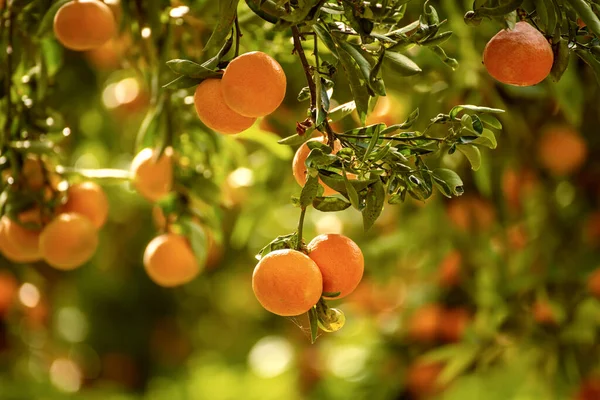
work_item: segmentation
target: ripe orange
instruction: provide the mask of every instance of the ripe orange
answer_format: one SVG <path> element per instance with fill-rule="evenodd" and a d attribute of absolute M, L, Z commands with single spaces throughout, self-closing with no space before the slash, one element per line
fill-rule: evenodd
<path fill-rule="evenodd" d="M 556 318 L 553 310 L 548 302 L 542 301 L 538 301 L 534 303 L 532 311 L 534 320 L 540 324 L 547 325 L 552 325 L 556 323 Z"/>
<path fill-rule="evenodd" d="M 427 343 L 435 341 L 437 339 L 443 312 L 442 307 L 436 304 L 430 304 L 417 309 L 413 314 L 408 323 L 407 332 L 409 338 L 414 341 Z"/>
<path fill-rule="evenodd" d="M 426 398 L 438 394 L 443 388 L 436 382 L 444 367 L 443 363 L 434 362 L 417 361 L 410 366 L 407 372 L 406 381 L 406 387 L 408 391 L 418 398 Z"/>
<path fill-rule="evenodd" d="M 525 197 L 533 192 L 537 183 L 537 178 L 531 169 L 523 168 L 517 169 L 510 167 L 505 169 L 502 175 L 501 180 L 502 193 L 509 208 L 514 211 L 520 211 Z"/>
<path fill-rule="evenodd" d="M 522 21 L 517 23 L 513 30 L 503 30 L 497 33 L 486 45 L 483 55 L 483 62 L 490 75 L 500 82 L 516 86 L 532 86 L 544 80 L 550 73 L 554 59 L 553 51 L 547 39 L 536 29 L 526 22 Z"/>
<path fill-rule="evenodd" d="M 88 218 L 97 229 L 101 228 L 106 222 L 108 215 L 108 200 L 105 193 L 99 185 L 93 182 L 88 181 L 71 186 L 67 192 L 67 201 L 60 209 L 60 213 L 68 213 L 72 212 L 77 213 Z"/>
<path fill-rule="evenodd" d="M 173 287 L 187 283 L 194 279 L 200 272 L 200 268 L 195 255 L 190 245 L 185 237 L 174 233 L 167 233 L 154 238 L 148 245 L 144 253 L 143 261 L 145 269 L 150 278 L 157 284 L 164 287 Z"/>
<path fill-rule="evenodd" d="M 77 51 L 82 51 L 94 49 L 101 46 L 113 37 L 117 29 L 115 20 L 112 12 L 109 7 L 100 1 L 96 0 L 76 0 L 67 3 L 60 8 L 56 14 L 54 20 L 54 32 L 57 39 L 62 45 L 69 49 Z"/>
<path fill-rule="evenodd" d="M 332 293 L 340 292 L 339 296 L 334 298 L 342 298 L 353 292 L 361 281 L 364 270 L 364 258 L 361 250 L 356 243 L 347 237 L 339 234 L 323 234 L 314 238 L 308 245 L 309 256 L 317 265 L 323 277 L 323 292 Z"/>
<path fill-rule="evenodd" d="M 206 79 L 199 84 L 195 92 L 194 98 L 195 108 L 200 119 L 206 126 L 215 131 L 224 134 L 237 134 L 251 127 L 257 119 L 241 115 L 230 108 L 224 101 L 222 80 L 216 79 Z"/>
<path fill-rule="evenodd" d="M 72 270 L 82 265 L 91 259 L 97 248 L 99 240 L 97 230 L 89 219 L 77 213 L 62 213 L 55 218 L 43 229 L 39 240 L 40 252 L 46 262 L 50 265 L 61 270 Z"/>
<path fill-rule="evenodd" d="M 442 313 L 439 329 L 439 334 L 442 340 L 449 342 L 458 342 L 462 339 L 467 328 L 471 320 L 471 316 L 467 310 L 460 308 L 454 309 L 447 309 Z"/>
<path fill-rule="evenodd" d="M 571 174 L 579 169 L 585 163 L 588 153 L 587 145 L 583 137 L 573 129 L 567 126 L 554 126 L 545 130 L 540 139 L 538 146 L 538 160 L 543 167 L 553 174 L 559 176 L 563 176 Z"/>
<path fill-rule="evenodd" d="M 14 275 L 7 270 L 0 270 L 0 318 L 8 312 L 15 301 L 18 289 L 18 283 Z"/>
<path fill-rule="evenodd" d="M 173 180 L 172 150 L 170 148 L 165 151 L 157 161 L 155 158 L 155 151 L 149 147 L 139 152 L 133 160 L 130 168 L 132 175 L 132 183 L 139 193 L 150 201 L 157 201 L 171 192 Z"/>
<path fill-rule="evenodd" d="M 305 142 L 298 149 L 294 157 L 292 165 L 294 178 L 300 186 L 304 186 L 307 178 L 307 169 L 305 162 L 311 150 Z M 319 181 L 324 188 L 323 196 L 330 196 L 337 193 L 335 190 L 326 185 L 319 179 Z M 340 142 L 336 139 L 332 150 L 332 154 L 336 154 L 342 147 Z M 320 137 L 309 140 L 314 141 L 318 141 L 322 143 L 326 142 L 326 137 Z M 355 176 L 351 174 L 348 174 L 349 179 L 350 178 Z"/>
<path fill-rule="evenodd" d="M 587 281 L 587 287 L 589 292 L 595 297 L 599 299 L 600 299 L 600 268 L 594 271 L 589 277 Z"/>
<path fill-rule="evenodd" d="M 283 316 L 295 316 L 305 313 L 319 301 L 323 288 L 323 279 L 318 267 L 310 258 L 301 252 L 289 249 L 283 249 L 271 252 L 262 258 L 255 267 L 252 278 L 252 287 L 255 295 L 260 304 L 267 310 L 275 314 Z"/>
<path fill-rule="evenodd" d="M 438 279 L 440 286 L 448 288 L 456 286 L 461 282 L 462 257 L 461 253 L 455 250 L 447 254 L 442 261 L 438 269 Z"/>
<path fill-rule="evenodd" d="M 283 101 L 286 91 L 286 76 L 280 64 L 270 56 L 262 52 L 255 51 L 243 54 L 231 61 L 227 67 L 223 76 L 222 83 L 223 97 L 227 105 L 236 112 L 247 117 L 263 117 L 275 111 Z"/>
<path fill-rule="evenodd" d="M 15 263 L 25 263 L 34 262 L 40 260 L 41 258 L 39 251 L 31 253 L 24 252 L 19 246 L 15 246 L 8 238 L 6 232 L 5 224 L 4 222 L 7 217 L 3 217 L 0 221 L 0 253 L 9 260 Z"/>
<path fill-rule="evenodd" d="M 7 215 L 2 218 L 6 240 L 5 247 L 6 254 L 12 254 L 15 258 L 32 261 L 41 259 L 39 244 L 40 230 L 36 229 L 31 230 L 26 228 L 15 221 L 11 220 Z M 40 209 L 35 208 L 26 211 L 19 214 L 18 218 L 20 223 L 41 225 L 42 216 Z"/>
<path fill-rule="evenodd" d="M 600 377 L 596 376 L 585 378 L 581 384 L 577 393 L 574 398 L 574 400 L 595 400 L 600 399 Z"/>

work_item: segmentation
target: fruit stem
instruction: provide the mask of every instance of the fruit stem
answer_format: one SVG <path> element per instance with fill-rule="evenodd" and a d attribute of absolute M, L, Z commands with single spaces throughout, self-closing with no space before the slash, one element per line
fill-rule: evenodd
<path fill-rule="evenodd" d="M 306 211 L 306 207 L 302 207 L 304 208 L 301 208 L 301 212 L 299 220 L 297 232 L 298 240 L 296 247 L 296 250 L 301 251 L 303 246 L 303 228 Z"/>

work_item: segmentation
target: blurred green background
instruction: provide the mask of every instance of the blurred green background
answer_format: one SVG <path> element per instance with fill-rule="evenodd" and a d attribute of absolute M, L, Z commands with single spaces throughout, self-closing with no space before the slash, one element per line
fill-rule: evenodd
<path fill-rule="evenodd" d="M 18 266 L 0 258 L 0 399 L 170 399 L 409 399 L 430 398 L 479 400 L 600 399 L 594 375 L 600 371 L 600 302 L 589 292 L 588 277 L 600 264 L 600 91 L 590 70 L 575 57 L 559 84 L 548 81 L 526 89 L 497 84 L 485 71 L 480 59 L 485 44 L 502 26 L 487 20 L 477 27 L 465 26 L 462 16 L 472 5 L 471 1 L 441 0 L 432 2 L 454 35 L 443 47 L 461 63 L 454 72 L 424 47 L 407 53 L 424 71 L 409 79 L 385 68 L 384 77 L 389 95 L 370 116 L 372 122 L 400 123 L 418 106 L 421 115 L 418 130 L 432 117 L 459 104 L 477 104 L 505 109 L 496 150 L 484 152 L 482 168 L 474 173 L 459 152 L 433 161 L 458 171 L 465 183 L 465 195 L 449 201 L 438 192 L 424 203 L 409 198 L 402 205 L 387 205 L 376 225 L 365 234 L 359 212 L 323 213 L 310 209 L 303 234 L 309 240 L 319 233 L 343 233 L 358 243 L 365 254 L 365 277 L 354 294 L 333 304 L 346 313 L 346 326 L 335 334 L 324 334 L 311 346 L 305 319 L 278 317 L 263 310 L 252 294 L 251 279 L 256 253 L 274 237 L 295 231 L 299 212 L 289 200 L 301 191 L 290 173 L 294 150 L 276 141 L 294 133 L 296 122 L 305 119 L 306 105 L 295 100 L 306 79 L 294 54 L 288 31 L 276 31 L 241 4 L 238 11 L 243 32 L 242 51 L 262 50 L 274 56 L 287 71 L 288 95 L 279 110 L 239 136 L 227 137 L 207 131 L 198 120 L 191 100 L 192 90 L 175 91 L 168 112 L 173 124 L 138 139 L 138 132 L 154 102 L 152 52 L 172 58 L 198 58 L 219 16 L 216 1 L 133 2 L 108 1 L 121 22 L 121 35 L 102 49 L 82 54 L 64 50 L 49 34 L 15 60 L 16 74 L 27 75 L 39 56 L 50 71 L 43 109 L 58 115 L 70 130 L 53 162 L 69 167 L 126 169 L 140 144 L 169 140 L 206 178 L 188 182 L 216 239 L 207 268 L 193 282 L 175 289 L 160 288 L 148 278 L 141 263 L 145 245 L 157 234 L 151 204 L 135 193 L 127 182 L 99 180 L 110 199 L 110 219 L 101 232 L 101 244 L 92 262 L 72 272 L 60 272 L 42 263 Z M 170 25 L 173 43 L 158 43 L 142 32 L 153 24 L 134 11 L 165 10 L 161 25 Z M 28 46 L 27 32 L 37 30 L 41 15 L 17 15 L 17 45 Z M 341 73 L 333 97 L 339 105 L 352 99 Z M 423 2 L 412 1 L 404 21 L 417 19 Z M 353 115 L 340 121 L 340 130 L 359 125 Z M 52 1 L 39 1 L 36 10 L 47 10 Z M 161 86 L 170 74 L 159 72 Z"/>

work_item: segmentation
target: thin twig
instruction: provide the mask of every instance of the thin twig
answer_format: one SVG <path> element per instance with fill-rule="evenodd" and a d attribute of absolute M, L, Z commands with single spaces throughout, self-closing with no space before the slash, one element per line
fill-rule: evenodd
<path fill-rule="evenodd" d="M 299 57 L 304 70 L 308 85 L 310 94 L 311 104 L 311 110 L 313 113 L 316 106 L 316 86 L 311 73 L 311 67 L 306 57 L 304 50 L 302 46 L 300 34 L 299 30 L 297 26 L 291 26 L 294 48 Z"/>
<path fill-rule="evenodd" d="M 301 208 L 301 212 L 299 220 L 297 232 L 298 236 L 298 242 L 296 248 L 299 251 L 301 251 L 303 246 L 303 228 L 306 211 L 306 207 Z"/>
<path fill-rule="evenodd" d="M 389 137 L 383 136 L 385 137 L 379 137 L 379 139 L 384 140 L 407 141 L 422 140 L 426 140 L 437 141 L 441 142 L 445 141 L 445 138 L 439 138 L 419 136 L 415 137 Z M 341 134 L 337 133 L 336 135 L 340 137 L 348 138 L 353 139 L 369 139 L 373 137 L 369 135 L 359 135 Z"/>
<path fill-rule="evenodd" d="M 239 56 L 240 40 L 243 35 L 240 28 L 239 22 L 239 18 L 236 12 L 234 23 L 235 23 L 236 34 L 235 45 L 235 57 Z"/>

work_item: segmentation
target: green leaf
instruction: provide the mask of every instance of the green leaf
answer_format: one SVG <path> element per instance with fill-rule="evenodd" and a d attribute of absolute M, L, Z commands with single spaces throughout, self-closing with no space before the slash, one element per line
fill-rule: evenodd
<path fill-rule="evenodd" d="M 313 203 L 313 201 L 317 195 L 318 190 L 319 186 L 319 181 L 317 177 L 312 176 L 308 174 L 306 182 L 302 189 L 300 196 L 300 206 L 303 210 Z"/>
<path fill-rule="evenodd" d="M 599 85 L 600 83 L 600 60 L 594 57 L 594 56 L 590 51 L 577 48 L 576 47 L 575 52 L 589 67 L 591 67 L 594 74 Z"/>
<path fill-rule="evenodd" d="M 353 58 L 354 61 L 359 68 L 361 72 L 363 78 L 369 88 L 373 90 L 373 92 L 379 95 L 385 95 L 385 90 L 383 84 L 381 80 L 376 81 L 380 83 L 374 85 L 376 86 L 372 88 L 370 84 L 371 80 L 371 64 L 368 60 L 367 55 L 362 52 L 357 48 L 348 42 L 344 40 L 339 39 L 334 36 L 335 43 L 339 46 L 340 50 L 344 51 Z"/>
<path fill-rule="evenodd" d="M 365 207 L 362 212 L 364 229 L 366 232 L 370 229 L 381 214 L 385 201 L 385 189 L 380 179 L 376 179 L 378 180 L 372 185 L 368 187 L 368 189 L 365 201 Z"/>
<path fill-rule="evenodd" d="M 553 46 L 554 58 L 554 62 L 550 74 L 551 77 L 554 82 L 558 82 L 568 67 L 570 59 L 569 41 L 561 37 Z"/>
<path fill-rule="evenodd" d="M 420 114 L 419 108 L 417 108 L 409 115 L 406 121 L 400 124 L 398 124 L 392 125 L 388 127 L 381 132 L 382 136 L 388 134 L 397 130 L 401 130 L 410 128 L 416 121 L 419 117 L 419 112 Z"/>
<path fill-rule="evenodd" d="M 345 103 L 336 107 L 329 111 L 328 117 L 331 122 L 336 122 L 351 114 L 356 108 L 356 104 L 353 100 L 349 102 Z"/>
<path fill-rule="evenodd" d="M 460 152 L 464 154 L 469 161 L 471 165 L 472 170 L 476 171 L 480 168 L 481 164 L 481 154 L 478 148 L 472 145 L 458 145 L 457 148 Z"/>
<path fill-rule="evenodd" d="M 374 132 L 372 136 L 369 140 L 369 144 L 367 149 L 364 154 L 363 159 L 363 161 L 366 161 L 374 149 L 378 142 L 381 129 L 382 125 L 378 125 Z"/>
<path fill-rule="evenodd" d="M 491 149 L 495 149 L 497 146 L 497 141 L 495 136 L 493 132 L 487 129 L 484 129 L 480 137 L 479 137 L 471 142 L 473 144 L 482 146 L 487 147 Z"/>
<path fill-rule="evenodd" d="M 422 72 L 421 68 L 413 61 L 407 57 L 400 53 L 395 52 L 391 51 L 386 51 L 385 56 L 387 59 L 394 63 L 394 71 L 395 71 L 404 76 L 409 76 L 417 74 Z"/>
<path fill-rule="evenodd" d="M 358 193 L 356 189 L 350 183 L 345 170 L 343 170 L 343 177 L 345 185 L 346 192 L 351 203 L 351 204 L 355 209 L 360 210 L 360 203 Z"/>
<path fill-rule="evenodd" d="M 324 212 L 335 212 L 344 210 L 350 207 L 351 205 L 350 203 L 340 198 L 336 197 L 316 197 L 313 201 L 313 207 L 318 210 Z"/>
<path fill-rule="evenodd" d="M 301 135 L 295 134 L 279 140 L 278 139 L 278 144 L 293 146 L 298 146 L 310 140 L 311 136 L 311 135 L 307 134 Z"/>
<path fill-rule="evenodd" d="M 189 60 L 179 59 L 173 59 L 166 63 L 169 68 L 174 72 L 178 74 L 187 76 L 193 78 L 205 78 L 212 75 L 216 75 L 215 71 L 210 70 L 199 64 Z"/>
<path fill-rule="evenodd" d="M 452 108 L 449 114 L 450 119 L 454 120 L 459 113 L 464 110 L 467 110 L 480 113 L 504 113 L 504 110 L 500 109 L 485 107 L 470 105 L 459 105 Z"/>
<path fill-rule="evenodd" d="M 431 47 L 431 51 L 445 64 L 453 70 L 457 69 L 459 65 L 459 64 L 457 60 L 448 56 L 443 48 L 437 45 Z"/>
<path fill-rule="evenodd" d="M 439 168 L 432 171 L 433 182 L 438 188 L 446 197 L 459 196 L 464 193 L 463 182 L 459 175 L 455 172 L 449 169 Z"/>
<path fill-rule="evenodd" d="M 482 114 L 478 116 L 483 123 L 483 124 L 488 126 L 489 127 L 500 130 L 501 128 L 502 130 L 502 125 L 500 121 L 495 117 L 492 115 L 486 114 Z"/>
<path fill-rule="evenodd" d="M 453 33 L 452 31 L 446 31 L 435 36 L 427 38 L 418 42 L 420 45 L 429 46 L 437 46 L 441 45 L 447 41 L 448 40 L 449 40 Z"/>
<path fill-rule="evenodd" d="M 335 58 L 339 58 L 338 51 L 336 44 L 330 32 L 326 28 L 319 24 L 313 24 L 312 27 L 314 31 L 317 35 L 319 39 L 323 42 L 330 51 Z"/>
<path fill-rule="evenodd" d="M 205 78 L 194 78 L 182 75 L 170 82 L 163 86 L 163 88 L 168 89 L 177 90 L 181 89 L 185 89 L 199 85 Z M 219 74 L 214 73 L 217 75 Z"/>
<path fill-rule="evenodd" d="M 496 7 L 482 7 L 475 10 L 476 15 L 482 17 L 486 17 L 503 16 L 515 10 L 520 7 L 524 0 L 510 0 L 505 3 Z"/>
<path fill-rule="evenodd" d="M 349 54 L 340 48 L 339 55 L 340 62 L 349 81 L 352 94 L 361 123 L 364 124 L 366 120 L 366 116 L 368 111 L 368 106 L 370 95 L 365 79 L 361 79 L 362 72 L 360 68 Z"/>
<path fill-rule="evenodd" d="M 271 153 L 282 160 L 286 161 L 292 159 L 294 154 L 290 147 L 278 145 L 279 136 L 271 132 L 261 130 L 255 125 L 250 128 L 236 135 L 235 139 L 230 140 L 245 140 L 259 144 Z"/>
<path fill-rule="evenodd" d="M 470 365 L 474 362 L 479 352 L 479 347 L 471 344 L 464 344 L 446 364 L 438 378 L 437 383 L 442 386 L 446 385 L 468 369 Z"/>
<path fill-rule="evenodd" d="M 232 29 L 237 13 L 237 7 L 239 0 L 219 0 L 219 20 L 204 48 L 204 53 L 209 57 L 220 48 L 221 48 L 226 41 L 228 36 Z"/>
<path fill-rule="evenodd" d="M 198 264 L 201 268 L 205 266 L 208 253 L 208 240 L 207 235 L 205 231 L 201 225 L 196 222 L 191 218 L 186 218 L 182 221 L 187 229 L 189 237 L 190 244 L 198 262 Z"/>

